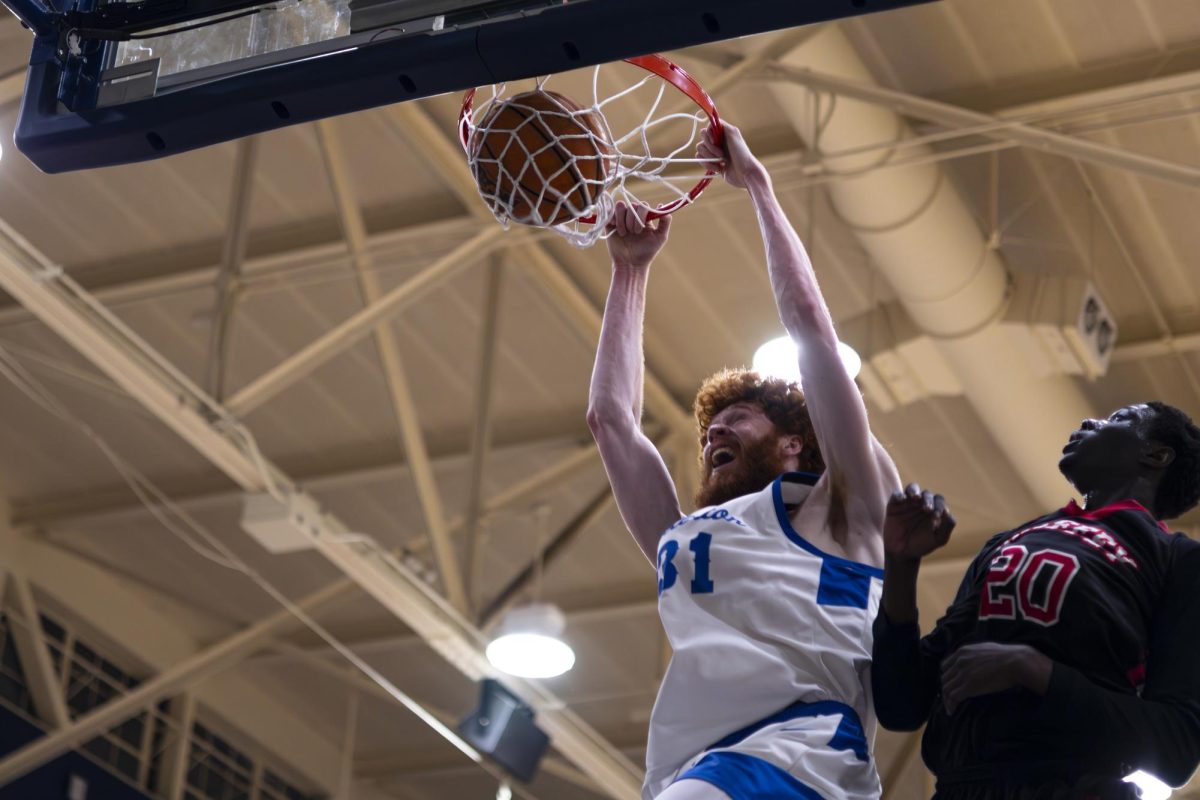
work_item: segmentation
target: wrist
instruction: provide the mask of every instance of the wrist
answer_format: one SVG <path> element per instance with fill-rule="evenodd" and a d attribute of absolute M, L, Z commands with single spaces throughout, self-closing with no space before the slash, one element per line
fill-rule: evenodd
<path fill-rule="evenodd" d="M 922 560 L 922 556 L 905 556 L 889 553 L 885 553 L 884 567 L 885 575 L 893 575 L 900 578 L 910 577 L 916 579 Z"/>
<path fill-rule="evenodd" d="M 612 263 L 613 280 L 627 282 L 633 285 L 644 285 L 648 279 L 650 262 L 643 262 L 635 260 L 625 259 L 618 260 L 614 259 Z"/>
<path fill-rule="evenodd" d="M 917 581 L 919 566 L 919 560 L 898 559 L 891 555 L 885 555 L 883 592 L 881 600 L 883 611 L 889 623 L 895 625 L 913 624 L 918 622 L 919 614 L 916 602 Z"/>
<path fill-rule="evenodd" d="M 1048 690 L 1053 668 L 1053 660 L 1029 645 L 1022 645 L 1020 658 L 1017 663 L 1017 682 L 1025 688 L 1039 695 L 1045 695 Z"/>
<path fill-rule="evenodd" d="M 756 160 L 741 169 L 742 176 L 747 189 L 750 193 L 763 192 L 773 192 L 773 187 L 769 173 L 761 163 Z"/>

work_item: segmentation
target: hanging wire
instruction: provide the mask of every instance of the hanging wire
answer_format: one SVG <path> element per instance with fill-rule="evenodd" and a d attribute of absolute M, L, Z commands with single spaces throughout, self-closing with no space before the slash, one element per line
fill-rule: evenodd
<path fill-rule="evenodd" d="M 325 642 L 331 648 L 380 687 L 399 704 L 419 718 L 491 776 L 501 781 L 507 780 L 501 771 L 483 759 L 481 755 L 455 732 L 358 655 L 241 558 L 201 523 L 168 496 L 126 459 L 87 423 L 76 415 L 34 376 L 4 347 L 0 346 L 0 373 L 40 408 L 80 431 L 98 447 L 153 517 L 170 533 L 200 556 L 224 568 L 241 573 Z M 363 534 L 354 534 L 344 539 L 358 543 L 396 571 L 407 574 L 412 572 L 370 537 Z M 248 437 L 247 445 L 258 457 L 265 472 L 266 466 L 252 437 Z M 444 607 L 446 602 L 431 589 L 415 584 Z M 537 800 L 529 792 L 517 790 L 526 800 Z"/>
<path fill-rule="evenodd" d="M 532 602 L 536 603 L 540 602 L 542 596 L 546 549 L 546 543 L 549 532 L 549 521 L 551 510 L 549 504 L 540 504 L 534 508 L 535 525 L 537 532 L 534 554 L 534 561 Z"/>

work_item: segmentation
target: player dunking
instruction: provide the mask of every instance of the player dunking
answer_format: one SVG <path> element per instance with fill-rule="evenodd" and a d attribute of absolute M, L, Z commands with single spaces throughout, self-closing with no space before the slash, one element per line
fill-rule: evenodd
<path fill-rule="evenodd" d="M 1157 402 L 1122 407 L 1105 420 L 1085 420 L 1065 445 L 1059 468 L 1085 499 L 993 537 L 971 564 L 952 605 L 930 635 L 920 639 L 915 601 L 917 571 L 922 557 L 943 544 L 951 526 L 941 499 L 913 485 L 890 501 L 885 535 L 887 551 L 883 608 L 875 627 L 873 682 L 880 722 L 890 728 L 914 730 L 928 720 L 922 747 L 925 762 L 937 777 L 938 800 L 1124 800 L 1138 795 L 1121 777 L 1140 768 L 1175 786 L 1185 783 L 1200 762 L 1200 543 L 1170 532 L 1159 520 L 1180 516 L 1200 500 L 1200 430 L 1179 410 Z"/>
<path fill-rule="evenodd" d="M 783 324 L 800 346 L 801 387 L 745 371 L 721 372 L 704 383 L 695 402 L 702 450 L 698 511 L 684 518 L 663 459 L 642 431 L 642 325 L 649 264 L 668 238 L 669 217 L 647 227 L 643 210 L 620 205 L 608 243 L 614 270 L 592 380 L 588 418 L 625 523 L 646 556 L 658 565 L 659 611 L 674 653 L 650 719 L 645 800 L 739 800 L 879 797 L 879 780 L 868 748 L 875 724 L 867 685 L 872 622 L 878 606 L 883 550 L 881 534 L 888 497 L 900 484 L 892 461 L 870 433 L 864 402 L 838 357 L 835 330 L 803 246 L 776 199 L 769 176 L 734 126 L 726 126 L 723 150 L 706 130 L 697 157 L 716 163 L 730 185 L 748 190 L 766 247 L 769 274 Z"/>

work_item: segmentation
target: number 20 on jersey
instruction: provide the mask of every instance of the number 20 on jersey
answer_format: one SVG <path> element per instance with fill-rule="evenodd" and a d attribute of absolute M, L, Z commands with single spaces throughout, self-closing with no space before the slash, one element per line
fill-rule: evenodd
<path fill-rule="evenodd" d="M 1058 622 L 1068 589 L 1079 568 L 1078 558 L 1071 554 L 1049 549 L 1031 553 L 1022 544 L 1005 546 L 992 561 L 981 592 L 979 619 L 1016 619 L 1019 613 L 1020 618 L 1048 627 Z"/>

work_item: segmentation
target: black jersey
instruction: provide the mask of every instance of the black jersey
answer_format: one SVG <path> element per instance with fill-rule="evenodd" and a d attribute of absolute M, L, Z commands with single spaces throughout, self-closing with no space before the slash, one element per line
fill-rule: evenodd
<path fill-rule="evenodd" d="M 1125 501 L 1087 512 L 1074 504 L 991 538 L 972 563 L 949 610 L 928 636 L 920 639 L 917 625 L 891 625 L 882 612 L 876 622 L 872 678 L 879 721 L 887 728 L 914 729 L 929 720 L 921 748 L 926 763 L 943 784 L 1035 785 L 1098 775 L 1120 776 L 1140 768 L 1175 786 L 1186 782 L 1200 760 L 1200 544 L 1168 530 L 1135 501 Z M 1038 649 L 1055 662 L 1046 696 L 1018 688 L 967 700 L 950 717 L 940 699 L 940 662 L 961 645 L 982 641 L 1024 644 Z"/>

